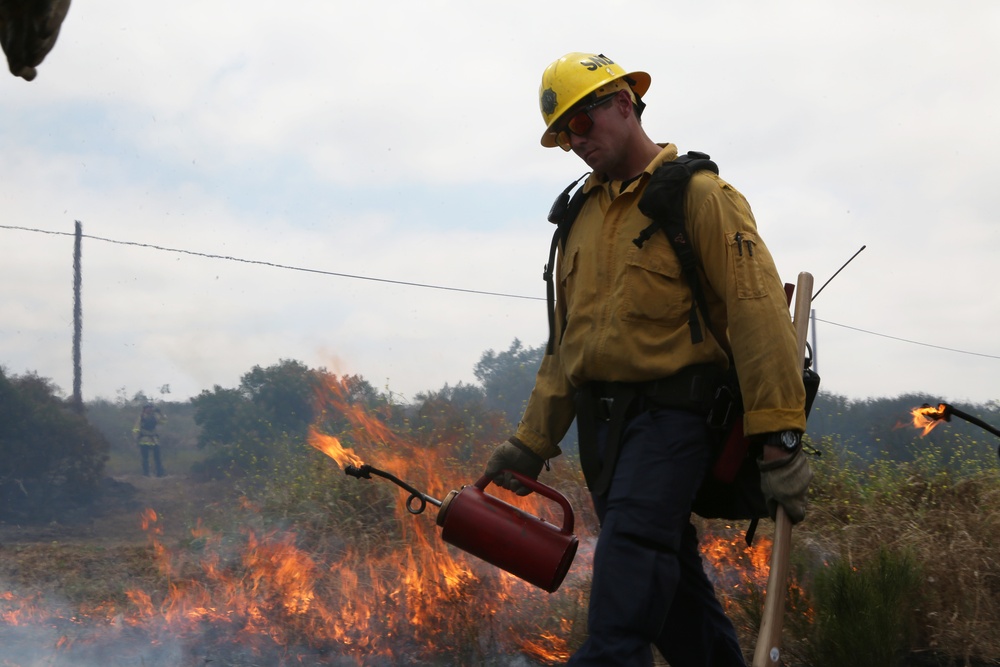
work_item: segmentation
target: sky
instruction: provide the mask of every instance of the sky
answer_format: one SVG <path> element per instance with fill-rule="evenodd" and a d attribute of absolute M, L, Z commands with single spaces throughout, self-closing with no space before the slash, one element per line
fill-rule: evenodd
<path fill-rule="evenodd" d="M 955 404 L 1000 400 L 1000 293 L 993 285 L 1000 240 L 996 156 L 1000 151 L 1000 3 L 868 0 L 669 2 L 663 0 L 477 3 L 453 0 L 371 2 L 221 0 L 139 4 L 133 0 L 78 0 L 71 7 L 56 45 L 31 83 L 4 73 L 0 83 L 0 362 L 8 374 L 36 373 L 72 394 L 74 221 L 82 223 L 82 389 L 84 400 L 148 395 L 177 402 L 218 386 L 234 388 L 247 371 L 292 359 L 339 374 L 357 374 L 401 399 L 475 379 L 472 369 L 485 351 L 544 344 L 547 332 L 542 272 L 553 227 L 544 219 L 555 196 L 587 167 L 574 155 L 542 148 L 538 88 L 543 68 L 568 51 L 598 52 L 652 77 L 643 124 L 652 139 L 711 154 L 724 178 L 745 194 L 785 283 L 809 271 L 817 289 L 865 247 L 814 299 L 816 355 L 823 390 L 858 400 L 912 393 Z"/>

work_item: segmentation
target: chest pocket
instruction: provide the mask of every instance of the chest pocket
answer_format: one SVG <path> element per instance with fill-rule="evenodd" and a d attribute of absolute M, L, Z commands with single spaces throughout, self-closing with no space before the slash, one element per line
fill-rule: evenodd
<path fill-rule="evenodd" d="M 631 247 L 626 258 L 622 300 L 622 318 L 629 321 L 644 322 L 666 327 L 674 327 L 685 324 L 691 307 L 691 296 L 683 277 L 681 265 L 675 254 L 664 239 L 654 237 L 641 248 Z"/>
<path fill-rule="evenodd" d="M 570 308 L 574 300 L 574 293 L 578 275 L 579 247 L 575 246 L 567 249 L 560 258 L 558 269 L 558 279 L 565 296 L 567 308 Z"/>

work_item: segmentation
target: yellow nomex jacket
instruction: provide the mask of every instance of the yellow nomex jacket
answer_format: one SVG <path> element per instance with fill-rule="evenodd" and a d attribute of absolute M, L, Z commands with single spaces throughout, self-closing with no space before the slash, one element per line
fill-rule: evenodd
<path fill-rule="evenodd" d="M 731 350 L 742 389 L 745 410 L 744 427 L 747 435 L 790 429 L 805 430 L 802 360 L 797 358 L 795 335 L 784 290 L 771 256 L 759 235 L 749 204 L 739 192 L 713 172 L 701 171 L 692 176 L 686 195 L 686 227 L 700 266 L 700 274 L 710 314 L 704 342 L 692 344 L 688 318 L 694 297 L 683 276 L 681 264 L 662 231 L 655 234 L 639 248 L 632 242 L 652 221 L 638 210 L 638 202 L 655 168 L 678 157 L 676 146 L 667 143 L 638 179 L 624 186 L 592 174 L 583 187 L 589 194 L 558 257 L 556 272 L 556 344 L 553 353 L 544 357 L 534 387 L 515 437 L 545 459 L 561 454 L 558 445 L 575 418 L 573 396 L 577 387 L 592 381 L 639 382 L 669 377 L 688 365 L 710 362 L 726 368 Z"/>

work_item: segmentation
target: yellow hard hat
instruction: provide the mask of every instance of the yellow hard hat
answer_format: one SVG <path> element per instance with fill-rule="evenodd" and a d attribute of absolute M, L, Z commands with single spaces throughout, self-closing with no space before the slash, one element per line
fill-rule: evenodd
<path fill-rule="evenodd" d="M 592 93 L 599 97 L 623 89 L 631 90 L 634 97 L 641 97 L 648 89 L 652 78 L 645 72 L 637 71 L 628 73 L 611 59 L 601 54 L 574 52 L 565 55 L 549 65 L 544 72 L 539 90 L 539 103 L 546 129 L 540 143 L 546 147 L 556 147 L 556 134 L 552 129 L 565 112 Z"/>

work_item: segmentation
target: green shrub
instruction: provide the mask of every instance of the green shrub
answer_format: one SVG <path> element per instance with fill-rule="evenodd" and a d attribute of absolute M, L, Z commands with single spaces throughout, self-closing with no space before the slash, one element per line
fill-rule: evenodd
<path fill-rule="evenodd" d="M 69 512 L 94 500 L 99 490 L 108 448 L 107 440 L 64 400 L 58 396 L 58 389 L 49 381 L 32 374 L 7 378 L 0 368 L 0 520 L 30 523 L 70 519 Z"/>
<path fill-rule="evenodd" d="M 813 594 L 816 610 L 814 648 L 811 664 L 817 667 L 841 667 L 848 664 L 857 667 L 896 667 L 911 647 L 916 633 L 921 581 L 918 567 L 910 554 L 881 548 L 873 559 L 857 565 L 845 560 L 839 560 L 816 573 Z"/>

